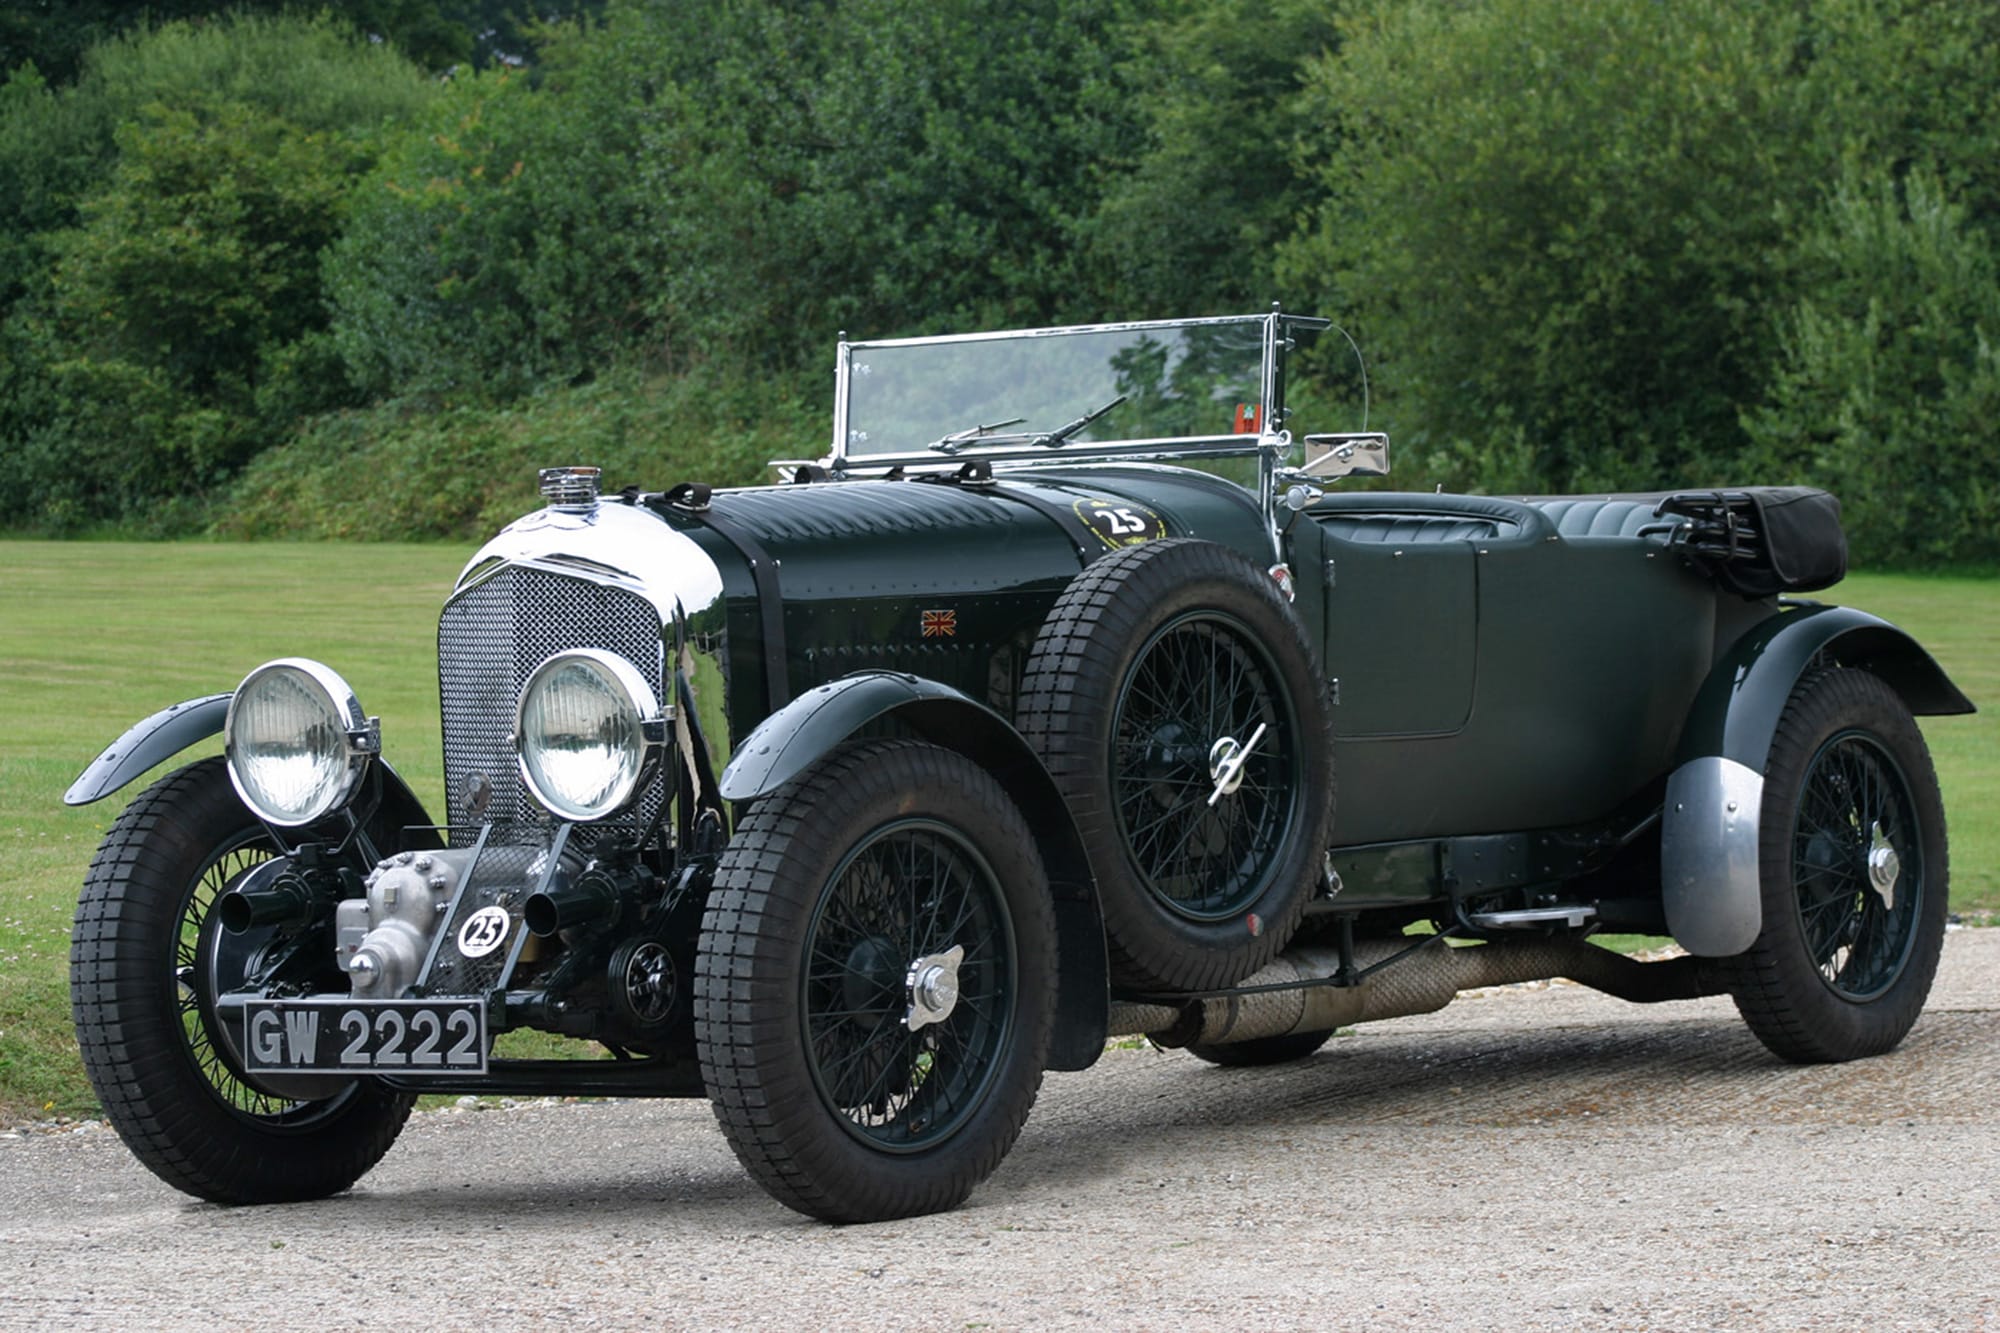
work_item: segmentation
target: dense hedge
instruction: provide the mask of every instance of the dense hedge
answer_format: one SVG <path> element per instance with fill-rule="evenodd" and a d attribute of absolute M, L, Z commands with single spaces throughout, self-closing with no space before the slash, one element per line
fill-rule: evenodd
<path fill-rule="evenodd" d="M 760 457 L 819 451 L 833 336 L 1250 310 L 1275 297 L 1337 317 L 1369 354 L 1374 418 L 1398 437 L 1398 484 L 1496 491 L 1632 488 L 1806 479 L 1842 494 L 1860 559 L 1918 564 L 2000 561 L 1992 403 L 2000 393 L 2000 10 L 1911 0 L 1679 0 L 1552 6 L 1537 0 L 680 0 L 569 4 L 589 19 L 505 34 L 529 64 L 462 63 L 492 4 L 380 0 L 337 19 L 245 14 L 134 27 L 86 46 L 93 6 L 43 44 L 56 80 L 17 62 L 0 95 L 0 526 L 45 529 L 466 534 L 523 501 L 535 463 L 590 458 L 636 473 L 746 479 Z M 1299 396 L 1347 404 L 1356 378 L 1345 340 L 1327 339 Z M 1328 406 L 1311 427 L 1355 424 Z"/>

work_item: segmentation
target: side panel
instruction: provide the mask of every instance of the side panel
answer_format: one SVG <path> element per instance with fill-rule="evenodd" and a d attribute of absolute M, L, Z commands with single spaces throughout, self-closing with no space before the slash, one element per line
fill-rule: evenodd
<path fill-rule="evenodd" d="M 1464 627 L 1438 627 L 1434 616 L 1465 617 L 1464 601 L 1434 587 L 1437 580 L 1408 574 L 1425 566 L 1409 558 L 1364 566 L 1381 584 L 1359 600 L 1372 609 L 1367 623 L 1329 614 L 1328 660 L 1340 662 L 1345 641 L 1359 637 L 1386 679 L 1400 658 L 1442 702 L 1375 714 L 1370 696 L 1352 694 L 1344 678 L 1335 719 L 1341 794 L 1335 837 L 1341 845 L 1573 825 L 1604 817 L 1667 774 L 1691 702 L 1709 671 L 1717 635 L 1716 592 L 1710 583 L 1665 557 L 1657 543 L 1626 538 L 1557 540 L 1532 531 L 1494 541 L 1455 541 L 1472 563 L 1476 605 L 1471 664 L 1464 662 Z M 1465 673 L 1472 674 L 1471 707 L 1457 730 L 1439 736 L 1386 735 L 1416 708 L 1431 707 L 1433 723 L 1443 722 Z M 1330 536 L 1325 543 L 1339 580 L 1347 544 Z M 1345 595 L 1338 586 L 1328 595 L 1330 609 Z M 1400 656 L 1413 643 L 1425 652 Z"/>
<path fill-rule="evenodd" d="M 776 694 L 788 698 L 855 671 L 901 671 L 940 681 L 1008 715 L 1019 670 L 1051 604 L 1085 563 L 1129 539 L 1185 535 L 1232 545 L 1268 565 L 1271 549 L 1253 496 L 1231 482 L 1183 467 L 1132 466 L 1010 471 L 993 485 L 865 480 L 717 492 L 706 512 L 663 508 L 659 515 L 708 554 L 725 588 L 729 733 L 744 736 L 770 712 L 773 642 L 786 679 Z M 779 601 L 774 614 L 746 566 L 745 542 L 769 562 L 762 574 Z M 1129 530 L 1103 516 L 1128 507 Z"/>
<path fill-rule="evenodd" d="M 1452 736 L 1463 730 L 1472 712 L 1478 656 L 1476 548 L 1464 540 L 1403 546 L 1329 541 L 1339 553 L 1325 559 L 1324 622 L 1343 628 L 1324 642 L 1323 658 L 1328 676 L 1339 682 L 1339 732 L 1347 740 Z M 1369 633 L 1370 625 L 1389 631 Z"/>

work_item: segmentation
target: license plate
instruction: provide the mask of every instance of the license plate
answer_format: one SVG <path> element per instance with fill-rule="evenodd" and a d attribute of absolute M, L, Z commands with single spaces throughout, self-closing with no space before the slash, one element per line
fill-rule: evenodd
<path fill-rule="evenodd" d="M 487 1072 L 486 1008 L 481 1000 L 395 1000 L 354 1002 L 333 1000 L 252 1001 L 244 1005 L 243 1052 L 245 1069 L 252 1072 L 377 1073 L 413 1076 L 479 1074 Z"/>

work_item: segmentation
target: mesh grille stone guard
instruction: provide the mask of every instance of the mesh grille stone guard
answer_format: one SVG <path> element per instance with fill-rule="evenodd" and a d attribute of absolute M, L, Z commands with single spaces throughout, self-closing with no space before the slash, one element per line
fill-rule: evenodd
<path fill-rule="evenodd" d="M 630 661 L 663 699 L 664 652 L 658 614 L 644 597 L 593 581 L 521 566 L 507 566 L 449 601 L 439 618 L 438 643 L 447 811 L 454 846 L 470 845 L 481 822 L 533 825 L 548 819 L 524 787 L 510 740 L 519 694 L 532 670 L 554 653 L 583 647 L 610 651 Z M 646 822 L 659 810 L 664 786 L 656 777 L 623 823 Z M 482 783 L 487 796 L 483 803 L 476 799 Z"/>

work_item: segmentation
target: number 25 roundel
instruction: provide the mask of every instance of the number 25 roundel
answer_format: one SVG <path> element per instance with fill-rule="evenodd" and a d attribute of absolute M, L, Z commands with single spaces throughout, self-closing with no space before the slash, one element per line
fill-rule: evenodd
<path fill-rule="evenodd" d="M 1084 526 L 1109 549 L 1116 549 L 1162 538 L 1167 535 L 1164 520 L 1148 507 L 1125 500 L 1092 497 L 1075 501 L 1074 509 Z"/>

